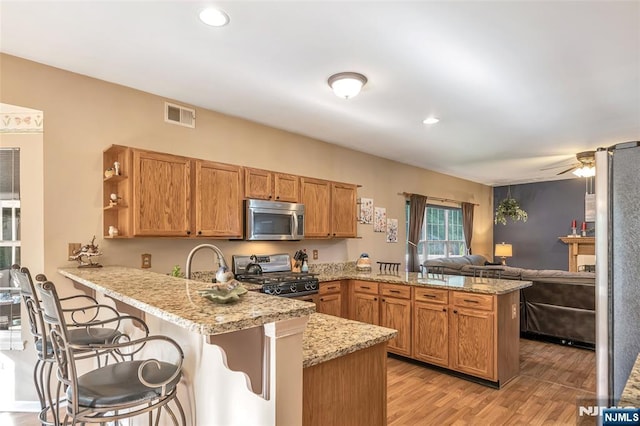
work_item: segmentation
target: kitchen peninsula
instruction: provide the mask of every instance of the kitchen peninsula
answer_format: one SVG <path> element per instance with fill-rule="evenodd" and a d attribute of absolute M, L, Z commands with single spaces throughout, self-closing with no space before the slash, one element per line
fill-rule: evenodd
<path fill-rule="evenodd" d="M 185 351 L 184 382 L 179 397 L 185 407 L 190 424 L 219 424 L 294 425 L 331 424 L 325 419 L 341 415 L 331 412 L 340 393 L 328 394 L 318 386 L 331 386 L 352 397 L 342 403 L 356 403 L 358 398 L 368 398 L 369 404 L 357 404 L 353 413 L 368 419 L 366 424 L 386 424 L 386 342 L 397 334 L 394 330 L 315 313 L 314 304 L 249 291 L 238 303 L 226 305 L 215 304 L 199 296 L 198 290 L 206 288 L 209 284 L 131 268 L 113 266 L 93 269 L 61 268 L 58 272 L 71 280 L 77 288 L 115 304 L 116 309 L 144 317 L 152 332 L 175 338 Z M 367 369 L 367 375 L 347 382 L 359 382 L 357 389 L 349 389 L 344 385 L 336 387 L 336 382 L 345 374 L 337 370 L 346 368 L 353 374 L 359 374 L 358 366 Z"/>
<path fill-rule="evenodd" d="M 453 275 L 412 273 L 363 273 L 349 267 L 341 270 L 329 267 L 325 269 L 316 269 L 320 283 L 318 311 L 398 330 L 397 336 L 388 342 L 388 352 L 444 368 L 494 387 L 500 387 L 517 376 L 519 372 L 520 289 L 531 286 L 533 282 Z"/>

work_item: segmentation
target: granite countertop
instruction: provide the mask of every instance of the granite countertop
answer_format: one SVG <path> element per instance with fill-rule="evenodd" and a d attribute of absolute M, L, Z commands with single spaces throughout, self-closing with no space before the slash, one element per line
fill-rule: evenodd
<path fill-rule="evenodd" d="M 303 334 L 303 367 L 308 367 L 322 363 L 392 339 L 397 335 L 397 331 L 392 329 L 382 327 L 323 314 L 315 313 L 310 316 L 307 326 Z"/>
<path fill-rule="evenodd" d="M 640 407 L 640 354 L 639 354 L 633 367 L 621 396 L 620 400 L 617 406 L 624 407 Z"/>
<path fill-rule="evenodd" d="M 204 335 L 218 334 L 246 329 L 273 322 L 309 315 L 315 312 L 315 304 L 296 300 L 266 295 L 255 291 L 250 291 L 243 296 L 240 301 L 230 304 L 217 304 L 199 296 L 197 290 L 208 288 L 211 284 L 128 267 L 108 266 L 100 268 L 60 268 L 57 272 L 74 281 L 124 303 L 189 330 Z"/>
<path fill-rule="evenodd" d="M 348 279 L 407 285 L 465 291 L 469 292 L 491 294 L 503 294 L 508 293 L 528 287 L 532 285 L 532 281 L 525 281 L 487 278 L 454 275 L 432 274 L 433 273 L 425 274 L 413 272 L 405 272 L 394 274 L 381 274 L 372 272 L 370 273 L 345 270 L 341 271 L 320 273 L 318 276 L 320 282 Z"/>

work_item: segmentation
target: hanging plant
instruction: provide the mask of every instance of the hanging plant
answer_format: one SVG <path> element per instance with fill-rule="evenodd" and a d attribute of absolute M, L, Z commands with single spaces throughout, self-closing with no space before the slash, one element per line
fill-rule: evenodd
<path fill-rule="evenodd" d="M 498 205 L 495 212 L 495 224 L 499 223 L 505 225 L 507 224 L 507 217 L 514 221 L 521 221 L 526 222 L 528 217 L 527 212 L 520 208 L 518 203 L 515 199 L 511 197 L 510 190 L 509 186 L 507 196 Z"/>

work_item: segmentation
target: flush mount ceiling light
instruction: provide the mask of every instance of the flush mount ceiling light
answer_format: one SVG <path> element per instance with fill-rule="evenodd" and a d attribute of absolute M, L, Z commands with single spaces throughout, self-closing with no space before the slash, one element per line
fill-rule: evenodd
<path fill-rule="evenodd" d="M 432 117 L 429 117 L 424 120 L 423 121 L 424 124 L 429 124 L 427 125 L 434 124 L 435 124 L 439 122 L 440 121 L 439 118 L 431 116 Z"/>
<path fill-rule="evenodd" d="M 218 27 L 226 26 L 229 22 L 229 16 L 223 11 L 216 8 L 210 7 L 205 9 L 200 12 L 199 17 L 201 21 L 208 25 Z"/>
<path fill-rule="evenodd" d="M 329 85 L 337 96 L 345 99 L 349 99 L 356 96 L 361 90 L 368 80 L 364 75 L 353 72 L 343 72 L 332 75 L 328 80 Z"/>

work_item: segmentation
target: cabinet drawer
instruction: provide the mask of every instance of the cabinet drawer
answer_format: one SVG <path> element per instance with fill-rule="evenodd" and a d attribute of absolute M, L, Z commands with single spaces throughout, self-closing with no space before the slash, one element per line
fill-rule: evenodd
<path fill-rule="evenodd" d="M 427 288 L 423 288 L 415 287 L 414 291 L 414 295 L 415 301 L 421 301 L 440 304 L 448 304 L 448 290 L 443 290 Z"/>
<path fill-rule="evenodd" d="M 328 281 L 330 282 L 326 282 L 320 283 L 319 292 L 320 295 L 327 294 L 339 293 L 341 289 L 341 282 L 339 281 Z"/>
<path fill-rule="evenodd" d="M 465 307 L 474 309 L 485 310 L 489 311 L 493 310 L 494 296 L 492 295 L 472 293 L 461 292 L 454 291 L 452 294 L 452 304 L 458 307 Z"/>
<path fill-rule="evenodd" d="M 410 299 L 411 290 L 410 286 L 401 285 L 385 284 L 381 284 L 381 295 L 386 296 L 404 299 Z"/>
<path fill-rule="evenodd" d="M 373 282 L 361 281 L 354 281 L 353 285 L 354 287 L 354 291 L 356 292 L 374 294 L 378 294 L 378 283 Z"/>

